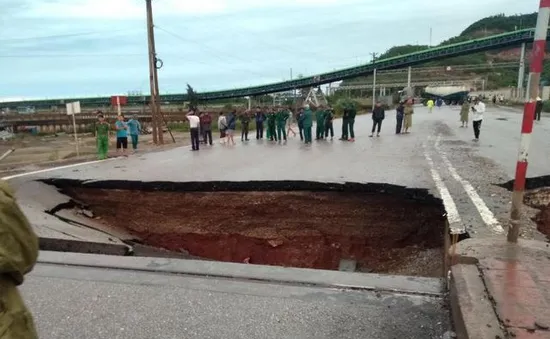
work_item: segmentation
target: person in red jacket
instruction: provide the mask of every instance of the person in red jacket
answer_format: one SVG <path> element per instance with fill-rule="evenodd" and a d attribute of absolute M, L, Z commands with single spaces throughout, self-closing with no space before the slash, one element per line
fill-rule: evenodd
<path fill-rule="evenodd" d="M 205 112 L 201 117 L 200 121 L 201 125 L 201 130 L 203 134 L 203 140 L 204 144 L 207 144 L 211 145 L 213 144 L 212 139 L 212 127 L 211 129 L 212 122 L 212 118 L 209 112 Z"/>

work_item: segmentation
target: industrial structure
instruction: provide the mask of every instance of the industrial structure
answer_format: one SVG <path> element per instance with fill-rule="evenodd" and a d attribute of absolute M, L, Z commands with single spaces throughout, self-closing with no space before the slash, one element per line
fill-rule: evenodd
<path fill-rule="evenodd" d="M 427 49 L 417 52 L 385 59 L 378 59 L 371 63 L 308 77 L 264 85 L 235 89 L 198 93 L 199 99 L 205 101 L 231 98 L 250 97 L 299 89 L 308 89 L 315 88 L 321 85 L 372 74 L 376 71 L 401 69 L 409 67 L 409 84 L 410 80 L 411 66 L 422 64 L 431 61 L 513 46 L 522 45 L 524 50 L 525 44 L 534 41 L 534 29 L 524 29 L 479 39 Z M 50 109 L 57 106 L 61 106 L 70 101 L 79 101 L 83 107 L 93 107 L 110 106 L 111 97 L 96 97 L 94 98 L 84 98 L 37 100 L 21 102 L 5 102 L 0 104 L 2 109 L 16 109 L 23 106 L 29 106 L 39 109 Z M 187 94 L 169 94 L 160 96 L 161 104 L 180 103 L 186 101 Z M 151 99 L 147 96 L 128 96 L 126 105 L 147 105 Z M 520 62 L 520 78 L 524 71 L 525 63 L 523 58 Z"/>

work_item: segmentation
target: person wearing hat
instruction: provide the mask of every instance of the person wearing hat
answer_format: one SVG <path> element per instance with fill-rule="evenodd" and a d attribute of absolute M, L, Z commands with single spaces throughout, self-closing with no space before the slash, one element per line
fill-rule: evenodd
<path fill-rule="evenodd" d="M 132 144 L 133 153 L 137 152 L 138 141 L 138 137 L 140 133 L 141 127 L 137 114 L 134 114 L 131 119 L 127 122 L 128 127 L 128 131 L 130 135 Z"/>
<path fill-rule="evenodd" d="M 199 149 L 199 136 L 200 118 L 196 115 L 194 110 L 190 109 L 186 117 L 189 122 L 190 126 L 190 134 L 192 146 L 192 151 L 198 151 Z"/>
<path fill-rule="evenodd" d="M 543 107 L 543 102 L 541 98 L 539 97 L 536 98 L 535 115 L 535 119 L 538 121 L 542 120 L 541 119 L 541 114 Z"/>

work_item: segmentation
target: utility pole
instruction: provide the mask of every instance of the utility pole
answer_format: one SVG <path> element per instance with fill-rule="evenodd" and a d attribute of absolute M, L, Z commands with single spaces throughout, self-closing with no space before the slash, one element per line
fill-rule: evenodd
<path fill-rule="evenodd" d="M 158 79 L 156 51 L 155 47 L 154 28 L 152 8 L 152 0 L 146 0 L 147 20 L 148 46 L 149 56 L 149 69 L 150 87 L 151 95 L 150 104 L 152 115 L 152 126 L 153 140 L 154 144 L 163 144 L 162 120 L 160 116 Z"/>
<path fill-rule="evenodd" d="M 528 157 L 531 134 L 535 116 L 536 98 L 539 94 L 539 87 L 545 54 L 548 26 L 550 19 L 550 2 L 547 0 L 541 0 L 534 34 L 534 38 L 527 89 L 525 99 L 523 118 L 521 129 L 520 145 L 516 167 L 516 171 L 513 189 L 510 226 L 508 230 L 507 239 L 509 243 L 517 243 L 519 234 L 521 210 L 523 202 L 528 162 Z"/>
<path fill-rule="evenodd" d="M 519 91 L 518 96 L 523 95 L 523 86 L 525 75 L 525 59 L 526 45 L 524 42 L 521 46 L 519 69 L 518 76 L 517 87 Z"/>
<path fill-rule="evenodd" d="M 378 69 L 374 68 L 373 73 L 373 86 L 372 97 L 373 95 L 372 104 L 372 110 L 374 110 L 376 102 L 376 82 L 377 70 Z M 369 54 L 373 55 L 372 56 L 372 63 L 374 64 L 376 61 L 377 53 L 374 52 Z"/>

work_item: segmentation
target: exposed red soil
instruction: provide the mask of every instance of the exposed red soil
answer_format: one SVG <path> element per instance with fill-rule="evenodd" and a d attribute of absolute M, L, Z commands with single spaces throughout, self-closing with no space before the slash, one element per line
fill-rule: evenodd
<path fill-rule="evenodd" d="M 147 244 L 175 251 L 187 251 L 192 255 L 222 261 L 327 269 L 338 269 L 340 259 L 356 259 L 360 270 L 375 272 L 390 272 L 423 250 L 442 248 L 444 231 L 441 207 L 406 199 L 399 196 L 333 192 L 156 192 L 83 188 L 70 188 L 67 193 L 77 199 L 86 202 L 103 221 L 112 226 L 128 230 Z M 433 258 L 439 263 L 443 258 Z"/>
<path fill-rule="evenodd" d="M 548 237 L 550 238 L 550 188 L 540 188 L 527 193 L 524 199 L 524 203 L 532 207 L 541 210 L 533 219 L 537 224 L 537 229 Z"/>

